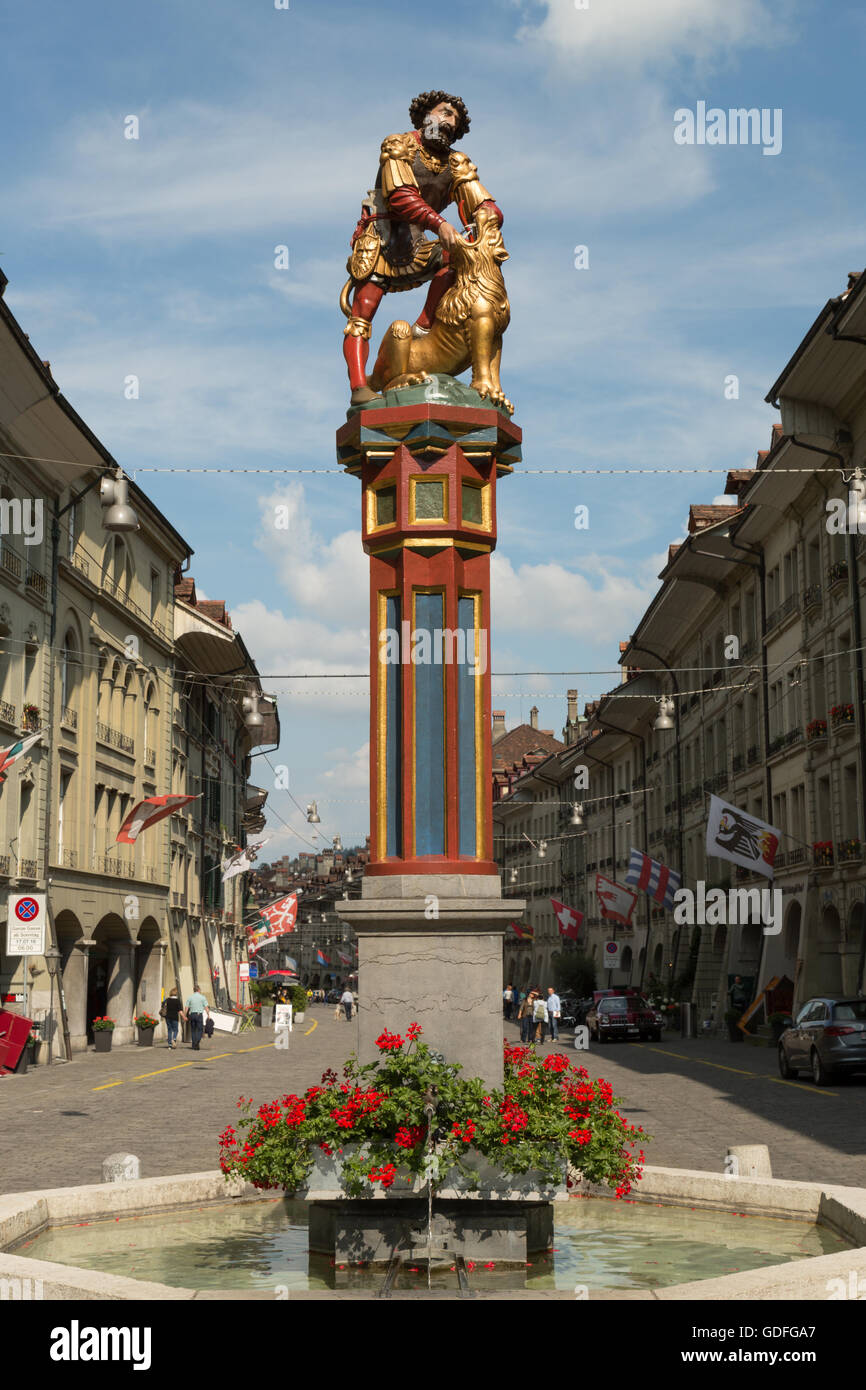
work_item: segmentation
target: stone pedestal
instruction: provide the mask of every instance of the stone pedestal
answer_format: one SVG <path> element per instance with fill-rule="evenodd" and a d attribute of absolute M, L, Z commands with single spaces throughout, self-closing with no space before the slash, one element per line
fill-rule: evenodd
<path fill-rule="evenodd" d="M 437 1201 L 434 1205 L 432 1231 L 434 1249 L 439 1252 L 439 1262 L 448 1266 L 456 1255 L 475 1262 L 490 1261 L 523 1269 L 529 1256 L 552 1248 L 554 1235 L 553 1204 L 545 1202 Z M 340 1262 L 385 1266 L 396 1256 L 423 1256 L 428 1239 L 428 1213 L 426 1201 L 392 1201 L 347 1200 L 311 1203 L 309 1213 L 309 1253 L 323 1255 Z"/>
<path fill-rule="evenodd" d="M 478 1075 L 491 1087 L 501 1086 L 503 1074 L 502 939 L 509 922 L 524 911 L 524 902 L 502 898 L 498 876 L 406 874 L 363 879 L 361 900 L 338 902 L 337 913 L 357 932 L 359 968 L 359 1056 L 364 1062 L 379 1057 L 374 1041 L 384 1029 L 402 1034 L 414 1020 L 421 1024 L 424 1042 L 451 1062 L 459 1063 L 467 1076 Z"/>

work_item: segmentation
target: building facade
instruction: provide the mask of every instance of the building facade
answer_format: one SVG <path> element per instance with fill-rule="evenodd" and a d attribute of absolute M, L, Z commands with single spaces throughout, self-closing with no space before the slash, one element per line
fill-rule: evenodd
<path fill-rule="evenodd" d="M 203 675 L 214 668 L 195 664 L 205 650 L 189 650 L 188 630 L 209 623 L 176 594 L 176 583 L 191 554 L 190 546 L 137 486 L 126 484 L 138 529 L 113 530 L 100 489 L 101 479 L 121 477 L 117 464 L 61 394 L 47 363 L 41 362 L 2 298 L 5 280 L 0 282 L 0 742 L 5 749 L 39 729 L 43 738 L 8 768 L 0 789 L 0 988 L 3 1004 L 36 1019 L 56 1056 L 88 1046 L 94 1016 L 114 1017 L 116 1042 L 132 1040 L 136 1012 L 157 1014 L 164 991 L 175 984 L 185 993 L 195 976 L 208 995 L 230 975 L 221 930 L 228 925 L 233 938 L 242 921 L 239 880 L 231 880 L 226 898 L 219 893 L 218 851 L 242 843 L 248 828 L 260 822 L 262 797 L 248 786 L 251 751 L 263 736 L 278 741 L 275 705 L 264 699 L 253 662 L 227 620 L 215 625 L 234 665 L 230 681 Z M 47 893 L 50 943 L 60 951 L 59 978 L 54 985 L 44 958 L 9 957 L 6 952 L 7 892 L 29 890 Z M 118 829 L 136 802 L 175 791 L 201 798 L 141 834 L 134 846 L 117 844 Z M 264 727 L 248 729 L 242 697 L 258 696 Z M 250 818 L 250 800 L 258 797 L 257 818 Z"/>
<path fill-rule="evenodd" d="M 720 1024 L 732 976 L 740 974 L 755 999 L 770 987 L 787 993 L 795 1008 L 814 993 L 860 993 L 864 988 L 866 729 L 864 670 L 866 483 L 858 472 L 866 457 L 866 274 L 825 306 L 766 398 L 782 413 L 753 469 L 731 470 L 725 490 L 730 504 L 691 507 L 686 539 L 670 548 L 660 587 L 620 654 L 625 680 L 593 705 L 574 746 L 586 789 L 581 794 L 584 848 L 574 904 L 586 913 L 582 946 L 602 970 L 602 942 L 614 936 L 622 945 L 619 968 L 600 977 L 600 984 L 635 984 L 692 1000 L 708 1026 Z M 684 888 L 721 888 L 727 897 L 723 920 L 683 921 L 643 894 L 628 929 L 598 917 L 595 874 L 623 880 L 632 846 L 682 872 Z M 707 817 L 712 793 L 781 831 L 773 882 L 706 853 Z M 507 799 L 514 826 L 548 829 L 560 754 L 516 782 Z M 522 852 L 551 894 L 571 903 L 561 873 L 554 888 L 558 852 L 549 839 L 543 866 L 528 845 Z M 767 888 L 781 892 L 781 914 L 769 923 L 761 917 L 756 896 L 739 892 Z M 656 728 L 662 696 L 673 701 L 673 729 Z"/>

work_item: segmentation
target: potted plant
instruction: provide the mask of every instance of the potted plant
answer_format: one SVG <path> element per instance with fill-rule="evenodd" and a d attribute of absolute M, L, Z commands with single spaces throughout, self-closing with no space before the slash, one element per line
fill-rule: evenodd
<path fill-rule="evenodd" d="M 778 1043 L 783 1032 L 787 1029 L 792 1026 L 793 1020 L 790 1014 L 779 1012 L 774 1012 L 769 1015 L 768 1020 L 772 1030 L 772 1039 L 774 1044 Z"/>
<path fill-rule="evenodd" d="M 155 1031 L 159 1020 L 144 1012 L 134 1018 L 134 1023 L 138 1030 L 138 1046 L 152 1046 L 154 1041 Z"/>
<path fill-rule="evenodd" d="M 480 1077 L 463 1077 L 461 1068 L 418 1041 L 422 1028 L 413 1022 L 403 1036 L 384 1030 L 375 1043 L 380 1057 L 368 1065 L 350 1057 L 342 1071 L 342 1081 L 331 1068 L 302 1095 L 288 1094 L 253 1111 L 251 1102 L 239 1099 L 240 1119 L 220 1134 L 220 1168 L 228 1180 L 237 1175 L 261 1189 L 280 1188 L 289 1193 L 325 1187 L 355 1197 L 370 1197 L 379 1192 L 395 1196 L 457 1186 L 466 1191 L 551 1187 L 563 1191 L 581 1180 L 608 1185 L 616 1198 L 626 1198 L 643 1173 L 645 1132 L 621 1115 L 611 1085 L 558 1054 L 538 1055 L 532 1047 L 505 1046 L 503 1089 L 491 1089 Z"/>
<path fill-rule="evenodd" d="M 23 706 L 22 713 L 22 726 L 25 731 L 35 731 L 39 729 L 41 724 L 40 708 L 31 702 Z"/>
<path fill-rule="evenodd" d="M 298 1023 L 304 1021 L 308 999 L 306 990 L 299 985 L 294 988 L 292 992 L 293 1020 Z"/>
<path fill-rule="evenodd" d="M 99 1052 L 107 1052 L 111 1051 L 113 1031 L 115 1027 L 115 1021 L 107 1016 L 93 1018 L 92 1022 L 95 1050 Z"/>
<path fill-rule="evenodd" d="M 729 1009 L 725 1013 L 724 1018 L 728 1028 L 729 1041 L 740 1044 L 743 1040 L 743 1034 L 738 1025 L 741 1015 L 738 1010 Z"/>

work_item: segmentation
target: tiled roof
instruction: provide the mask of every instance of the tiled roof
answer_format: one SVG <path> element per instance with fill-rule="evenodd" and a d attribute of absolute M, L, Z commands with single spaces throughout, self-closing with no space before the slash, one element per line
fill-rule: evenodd
<path fill-rule="evenodd" d="M 500 770 L 517 764 L 529 756 L 538 754 L 539 760 L 566 746 L 551 734 L 535 728 L 528 724 L 522 724 L 509 731 L 495 742 L 493 751 L 495 768 Z"/>
<path fill-rule="evenodd" d="M 734 503 L 726 505 L 705 504 L 693 504 L 689 510 L 689 533 L 693 534 L 728 517 L 737 509 Z"/>

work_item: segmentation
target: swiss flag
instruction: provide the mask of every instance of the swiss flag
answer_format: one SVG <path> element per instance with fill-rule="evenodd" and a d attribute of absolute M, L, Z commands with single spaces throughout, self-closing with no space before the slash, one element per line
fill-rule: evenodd
<path fill-rule="evenodd" d="M 575 909 L 571 908 L 555 899 L 551 898 L 551 903 L 558 921 L 560 934 L 564 937 L 577 940 L 584 914 Z"/>
<path fill-rule="evenodd" d="M 133 807 L 122 824 L 116 838 L 116 843 L 135 844 L 140 833 L 151 826 L 198 797 L 193 795 L 164 795 L 155 797 L 148 797 Z"/>

